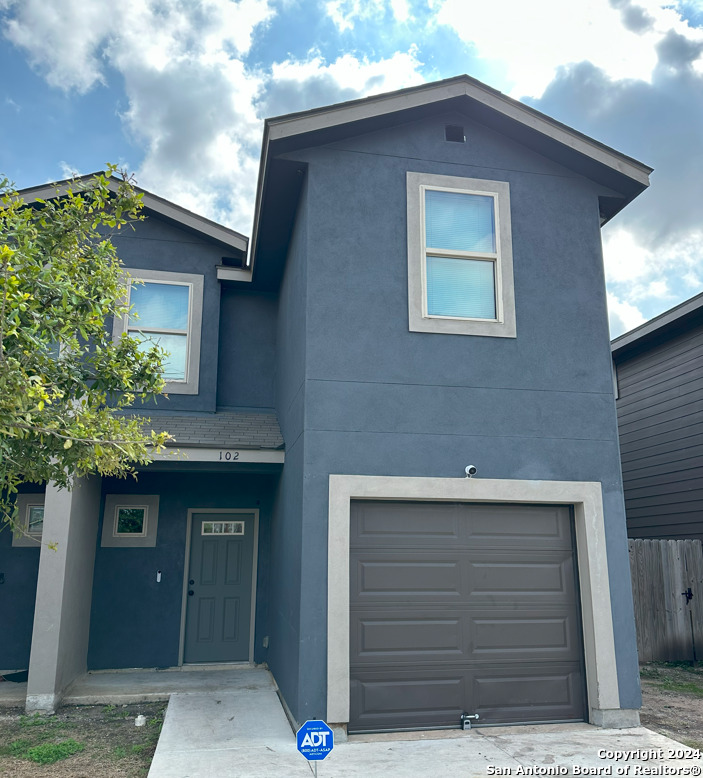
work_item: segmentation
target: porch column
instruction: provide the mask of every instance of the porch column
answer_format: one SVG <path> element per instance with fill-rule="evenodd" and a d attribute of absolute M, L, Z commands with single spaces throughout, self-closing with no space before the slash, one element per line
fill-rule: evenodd
<path fill-rule="evenodd" d="M 27 711 L 54 711 L 70 683 L 86 672 L 94 564 L 101 491 L 101 477 L 94 476 L 77 481 L 72 491 L 60 490 L 53 483 L 47 484 L 44 511 L 44 519 L 40 557 L 26 704 Z M 55 543 L 57 547 L 53 550 L 47 546 Z"/>

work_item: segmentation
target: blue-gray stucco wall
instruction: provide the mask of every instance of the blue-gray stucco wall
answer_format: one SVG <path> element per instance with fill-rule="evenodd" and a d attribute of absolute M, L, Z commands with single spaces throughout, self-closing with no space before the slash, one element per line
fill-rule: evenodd
<path fill-rule="evenodd" d="M 301 592 L 303 489 L 305 461 L 304 452 L 304 394 L 306 351 L 307 216 L 307 194 L 304 186 L 298 210 L 298 220 L 292 235 L 279 296 L 276 339 L 277 351 L 275 398 L 277 413 L 286 448 L 286 460 L 275 499 L 272 518 L 270 567 L 272 572 L 270 584 L 271 600 L 269 619 L 271 638 L 268 661 L 284 698 L 295 716 L 299 706 L 299 695 L 308 693 L 299 687 L 300 664 L 304 656 L 306 638 L 301 638 Z"/>
<path fill-rule="evenodd" d="M 34 547 L 12 547 L 12 533 L 6 524 L 0 531 L 0 573 L 4 575 L 4 582 L 0 587 L 0 665 L 0 671 L 23 670 L 28 669 L 31 646 L 40 550 L 39 544 Z M 25 484 L 20 487 L 20 493 L 43 493 L 44 487 L 37 484 Z"/>
<path fill-rule="evenodd" d="M 270 409 L 274 408 L 275 396 L 277 299 L 275 295 L 242 290 L 230 285 L 223 285 L 220 306 L 219 352 L 221 356 L 219 367 L 217 390 L 217 407 L 240 407 Z"/>
<path fill-rule="evenodd" d="M 164 411 L 215 412 L 217 386 L 220 289 L 216 268 L 227 253 L 227 249 L 202 239 L 187 231 L 166 222 L 153 214 L 148 214 L 144 221 L 136 223 L 133 230 L 127 229 L 112 237 L 120 259 L 126 268 L 197 274 L 204 276 L 203 307 L 199 375 L 199 391 L 197 395 L 181 395 L 171 392 L 168 398 L 162 396 L 146 405 L 147 410 L 154 407 Z"/>
<path fill-rule="evenodd" d="M 100 544 L 103 517 L 100 518 L 95 564 L 88 658 L 88 669 L 143 667 L 170 667 L 178 664 L 187 520 L 187 511 L 191 508 L 260 508 L 255 651 L 255 662 L 268 661 L 261 640 L 267 634 L 269 594 L 268 590 L 271 505 L 278 476 L 232 473 L 140 473 L 136 483 L 131 479 L 103 479 L 103 507 L 105 494 L 160 494 L 157 543 L 154 548 L 103 548 Z M 162 570 L 162 582 L 156 582 L 156 570 Z"/>
<path fill-rule="evenodd" d="M 621 706 L 639 708 L 640 698 L 610 356 L 597 198 L 603 188 L 462 116 L 448 115 L 288 155 L 308 164 L 306 208 L 298 213 L 298 230 L 307 229 L 305 315 L 296 324 L 306 332 L 304 399 L 304 449 L 300 639 L 306 661 L 300 666 L 300 695 L 287 701 L 298 721 L 324 715 L 326 680 L 326 578 L 328 482 L 329 473 L 461 477 L 466 464 L 473 463 L 484 478 L 598 481 L 602 482 Z M 517 331 L 515 339 L 408 332 L 406 209 L 406 171 L 506 181 L 510 183 Z M 464 145 L 444 141 L 444 124 L 463 124 L 468 141 Z"/>

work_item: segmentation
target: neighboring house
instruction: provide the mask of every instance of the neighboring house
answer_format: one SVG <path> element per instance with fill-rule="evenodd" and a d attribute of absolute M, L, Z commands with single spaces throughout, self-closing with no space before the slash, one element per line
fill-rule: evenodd
<path fill-rule="evenodd" d="M 617 407 L 628 536 L 632 538 L 703 539 L 703 348 L 703 294 L 699 294 L 612 341 L 611 345 L 617 386 Z"/>
<path fill-rule="evenodd" d="M 173 337 L 170 400 L 159 401 L 151 422 L 170 430 L 186 456 L 161 459 L 133 480 L 88 479 L 69 495 L 46 487 L 43 536 L 59 542 L 58 552 L 11 547 L 6 532 L 0 538 L 2 621 L 12 627 L 0 645 L 0 669 L 29 667 L 28 708 L 52 708 L 75 676 L 88 670 L 238 661 L 268 663 L 293 721 L 319 717 L 354 732 L 458 726 L 461 714 L 480 714 L 479 724 L 584 720 L 611 727 L 635 724 L 640 699 L 599 227 L 645 189 L 651 169 L 465 76 L 266 121 L 252 241 L 152 197 L 145 198 L 149 219 L 116 245 L 125 265 L 148 283 L 136 294 L 143 321 Z M 30 522 L 41 498 L 23 496 Z"/>

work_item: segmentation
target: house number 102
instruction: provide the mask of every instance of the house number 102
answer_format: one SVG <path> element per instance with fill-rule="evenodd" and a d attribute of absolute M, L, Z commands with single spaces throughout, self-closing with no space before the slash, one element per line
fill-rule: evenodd
<path fill-rule="evenodd" d="M 239 459 L 239 451 L 223 450 L 219 450 L 219 461 L 235 461 Z"/>

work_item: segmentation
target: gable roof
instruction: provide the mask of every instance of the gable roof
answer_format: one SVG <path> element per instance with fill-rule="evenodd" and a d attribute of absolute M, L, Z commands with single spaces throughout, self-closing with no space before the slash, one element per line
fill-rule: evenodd
<path fill-rule="evenodd" d="M 142 201 L 146 211 L 157 215 L 166 221 L 196 234 L 205 239 L 216 242 L 246 257 L 249 240 L 246 236 L 186 209 L 135 185 L 134 190 L 143 195 Z M 99 173 L 93 173 L 73 178 L 24 189 L 18 192 L 29 205 L 39 199 L 49 199 L 66 194 L 70 185 L 87 182 Z M 108 180 L 109 189 L 116 192 L 121 180 L 112 175 Z"/>
<path fill-rule="evenodd" d="M 647 187 L 652 168 L 599 142 L 504 94 L 467 75 L 462 76 L 311 110 L 270 118 L 265 121 L 249 265 L 252 270 L 260 245 L 262 210 L 270 205 L 280 215 L 280 209 L 268 202 L 279 199 L 281 186 L 295 192 L 295 179 L 300 165 L 276 160 L 277 192 L 266 191 L 274 155 L 300 148 L 329 143 L 347 137 L 422 118 L 442 109 L 452 108 L 470 112 L 472 118 L 516 140 L 526 146 L 612 189 L 622 196 L 601 198 L 601 217 L 604 224 Z"/>
<path fill-rule="evenodd" d="M 700 293 L 616 338 L 611 341 L 611 351 L 615 360 L 628 355 L 631 352 L 644 346 L 651 341 L 657 340 L 670 334 L 678 334 L 691 322 L 698 326 L 703 318 L 703 293 Z"/>

